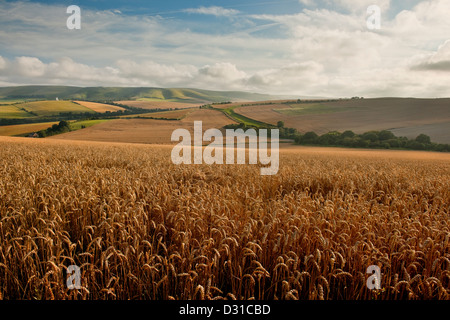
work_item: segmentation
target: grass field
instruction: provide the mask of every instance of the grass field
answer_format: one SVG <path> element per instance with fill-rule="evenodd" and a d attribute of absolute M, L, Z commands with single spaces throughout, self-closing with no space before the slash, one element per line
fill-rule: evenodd
<path fill-rule="evenodd" d="M 70 126 L 71 130 L 78 130 L 100 124 L 111 120 L 105 120 L 99 119 L 101 120 L 85 120 L 70 122 Z"/>
<path fill-rule="evenodd" d="M 0 100 L 33 100 L 37 97 L 48 100 L 53 100 L 57 97 L 62 100 L 82 100 L 99 101 L 138 100 L 165 100 L 169 101 L 199 103 L 202 104 L 212 102 L 235 101 L 259 101 L 280 98 L 275 96 L 236 91 L 214 91 L 191 88 L 165 88 L 143 87 L 88 87 L 31 85 L 29 86 L 0 87 Z"/>
<path fill-rule="evenodd" d="M 44 130 L 50 127 L 54 124 L 58 124 L 58 122 L 47 122 L 43 123 L 38 123 L 26 124 L 14 125 L 0 126 L 0 136 L 17 136 L 35 132 L 42 130 Z"/>
<path fill-rule="evenodd" d="M 449 250 L 450 156 L 446 154 L 419 152 L 377 151 L 298 147 L 280 151 L 280 172 L 275 176 L 260 176 L 258 165 L 173 165 L 170 160 L 171 147 L 0 137 L 0 298 L 7 299 L 252 299 L 349 300 L 450 299 L 450 254 Z M 66 269 L 70 264 L 81 267 L 81 289 L 68 291 Z M 366 285 L 368 277 L 366 270 L 373 264 L 381 269 L 380 290 L 369 290 Z"/>
<path fill-rule="evenodd" d="M 134 97 L 138 101 L 145 101 L 149 102 L 158 101 L 174 102 L 185 103 L 195 103 L 204 104 L 209 102 L 227 98 L 221 97 L 221 93 L 210 91 L 199 90 L 195 89 L 179 88 L 168 88 L 164 89 L 158 88 L 152 88 L 140 93 Z"/>
<path fill-rule="evenodd" d="M 146 95 L 146 97 L 139 98 L 138 96 L 137 100 L 143 101 L 164 100 L 170 100 L 173 102 L 180 102 L 180 100 L 185 100 L 189 98 L 183 93 L 183 90 L 177 89 L 151 89 Z"/>
<path fill-rule="evenodd" d="M 119 111 L 123 111 L 125 110 L 124 108 L 112 105 L 99 103 L 84 101 L 72 101 L 80 105 L 99 113 L 104 113 L 108 111 L 113 112 Z"/>
<path fill-rule="evenodd" d="M 306 103 L 304 104 L 292 104 L 288 105 L 288 108 L 274 108 L 273 110 L 284 115 L 288 116 L 292 116 L 312 114 L 321 114 L 339 112 L 348 111 L 353 109 L 349 107 L 336 108 L 331 105 L 322 103 Z"/>
<path fill-rule="evenodd" d="M 27 102 L 22 99 L 8 99 L 10 100 L 6 99 L 7 100 L 0 99 L 0 106 L 3 105 L 7 105 L 19 103 L 25 102 Z"/>
<path fill-rule="evenodd" d="M 58 101 L 39 101 L 23 103 L 16 105 L 18 108 L 22 108 L 26 110 L 31 113 L 35 114 L 38 116 L 48 116 L 57 115 L 60 113 L 65 113 L 69 112 L 76 113 L 95 113 L 95 111 L 83 106 L 74 103 L 70 101 Z"/>
<path fill-rule="evenodd" d="M 33 115 L 25 111 L 20 107 L 10 104 L 12 105 L 0 105 L 0 119 L 16 119 L 32 117 Z"/>

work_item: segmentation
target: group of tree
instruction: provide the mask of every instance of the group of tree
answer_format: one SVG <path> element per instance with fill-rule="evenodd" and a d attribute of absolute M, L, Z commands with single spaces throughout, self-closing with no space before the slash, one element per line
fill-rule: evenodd
<path fill-rule="evenodd" d="M 328 146 L 358 148 L 387 149 L 398 149 L 421 150 L 446 152 L 450 152 L 450 144 L 441 144 L 432 142 L 430 137 L 424 134 L 420 134 L 414 139 L 410 139 L 406 137 L 397 137 L 392 132 L 387 130 L 377 131 L 369 131 L 362 134 L 357 134 L 349 130 L 342 132 L 332 131 L 319 136 L 319 135 L 311 131 L 303 134 L 298 132 L 295 128 L 289 128 L 285 126 L 283 121 L 278 121 L 276 126 L 272 125 L 262 126 L 251 126 L 241 123 L 226 125 L 223 129 L 242 129 L 245 131 L 248 129 L 255 129 L 259 136 L 259 130 L 263 129 L 267 129 L 270 137 L 270 129 L 279 129 L 279 139 L 290 139 L 294 140 L 296 144 L 316 146 Z"/>
<path fill-rule="evenodd" d="M 303 134 L 297 134 L 295 138 L 295 143 L 303 145 L 337 146 L 345 147 L 362 148 L 391 149 L 399 149 L 422 150 L 450 152 L 450 144 L 445 144 L 433 143 L 428 135 L 422 134 L 418 135 L 415 139 L 409 139 L 405 137 L 398 137 L 388 130 L 384 130 L 380 131 L 371 131 L 361 134 L 357 134 L 352 131 L 346 131 L 342 133 L 335 131 L 329 132 L 319 136 L 319 135 L 314 132 L 307 132 Z"/>
<path fill-rule="evenodd" d="M 71 131 L 70 126 L 68 122 L 63 120 L 64 121 L 60 121 L 59 124 L 54 124 L 53 126 L 41 131 L 37 132 L 40 138 L 51 136 Z"/>
<path fill-rule="evenodd" d="M 143 109 L 109 101 L 89 101 L 94 102 L 108 104 L 124 108 L 124 110 L 110 111 L 106 111 L 102 113 L 82 112 L 60 112 L 56 114 L 44 116 L 39 116 L 34 113 L 35 117 L 17 118 L 0 118 L 0 126 L 11 125 L 25 124 L 60 121 L 77 120 L 89 120 L 108 119 L 112 119 L 127 115 L 136 115 L 167 111 L 178 110 L 178 108 Z"/>
<path fill-rule="evenodd" d="M 269 137 L 271 132 L 270 130 L 273 129 L 278 129 L 279 131 L 279 138 L 282 139 L 295 139 L 298 135 L 299 134 L 295 128 L 288 128 L 284 126 L 284 122 L 282 121 L 278 121 L 276 126 L 267 124 L 267 125 L 262 124 L 257 126 L 244 124 L 245 123 L 230 124 L 223 127 L 225 129 L 241 129 L 245 131 L 249 129 L 254 129 L 259 136 L 259 130 L 263 129 L 267 130 L 267 133 Z"/>

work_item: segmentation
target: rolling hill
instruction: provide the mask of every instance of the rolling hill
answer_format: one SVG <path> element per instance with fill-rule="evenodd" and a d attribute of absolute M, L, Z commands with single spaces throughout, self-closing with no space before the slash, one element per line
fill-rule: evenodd
<path fill-rule="evenodd" d="M 148 100 L 180 102 L 205 103 L 229 101 L 255 101 L 279 99 L 281 97 L 263 94 L 233 91 L 214 91 L 197 89 L 181 88 L 170 88 L 166 89 L 160 88 L 136 87 L 86 87 L 54 86 L 18 86 L 14 87 L 4 87 L 0 88 L 0 100 L 27 99 L 40 99 L 53 100 L 57 97 L 60 99 L 83 100 L 100 101 L 108 100 L 112 101 L 127 100 Z"/>
<path fill-rule="evenodd" d="M 39 118 L 58 115 L 62 112 L 95 114 L 95 110 L 89 109 L 89 105 L 79 100 L 113 101 L 143 109 L 160 109 L 163 113 L 171 109 L 196 109 L 200 105 L 214 102 L 235 101 L 230 104 L 218 104 L 213 107 L 218 110 L 232 107 L 236 115 L 257 121 L 274 125 L 283 120 L 285 127 L 297 129 L 301 133 L 313 131 L 319 134 L 335 131 L 351 130 L 358 134 L 373 130 L 388 130 L 399 136 L 405 136 L 412 139 L 423 133 L 430 136 L 433 142 L 442 143 L 450 143 L 450 98 L 436 99 L 395 98 L 353 99 L 304 101 L 280 99 L 281 97 L 233 91 L 224 92 L 195 89 L 184 89 L 96 87 L 87 88 L 60 86 L 22 86 L 0 88 L 0 119 L 5 120 L 4 125 L 33 122 L 56 121 L 56 118 L 30 120 L 33 116 Z M 127 123 L 124 117 L 118 124 L 138 141 L 142 141 L 134 122 L 140 126 L 150 125 L 158 132 L 157 126 L 167 127 L 166 123 L 155 121 L 148 122 L 134 120 Z M 184 117 L 184 112 L 173 110 L 177 114 L 165 113 L 155 118 L 180 119 Z M 189 120 L 203 120 L 202 117 L 196 118 L 199 113 L 186 112 Z M 108 132 L 116 122 L 103 125 Z M 47 99 L 48 101 L 24 102 L 22 100 Z M 122 109 L 120 106 L 102 105 L 104 107 Z M 21 123 L 8 120 L 24 119 Z M 212 113 L 220 118 L 221 112 Z M 62 99 L 78 101 L 78 104 Z M 87 137 L 88 132 L 83 134 L 83 138 Z M 55 101 L 57 96 L 61 101 Z M 13 105 L 10 101 L 17 101 Z M 152 116 L 147 114 L 143 118 Z M 129 118 L 135 118 L 134 114 Z"/>
<path fill-rule="evenodd" d="M 286 127 L 296 128 L 300 132 L 304 133 L 310 131 L 322 134 L 332 131 L 341 131 L 351 130 L 358 134 L 373 130 L 388 130 L 399 136 L 405 136 L 409 138 L 413 138 L 422 133 L 429 135 L 433 141 L 441 143 L 450 143 L 450 99 L 386 98 L 345 100 L 315 103 L 287 103 L 265 104 L 245 106 L 234 109 L 235 112 L 249 118 L 275 125 L 279 120 L 284 121 Z"/>

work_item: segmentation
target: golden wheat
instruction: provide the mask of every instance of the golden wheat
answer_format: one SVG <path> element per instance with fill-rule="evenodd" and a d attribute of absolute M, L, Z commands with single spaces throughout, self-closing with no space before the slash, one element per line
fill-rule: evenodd
<path fill-rule="evenodd" d="M 449 205 L 450 201 L 450 162 L 448 158 L 426 159 L 433 154 L 401 153 L 336 152 L 311 149 L 281 151 L 280 172 L 275 176 L 260 176 L 258 166 L 222 165 L 175 166 L 170 161 L 170 147 L 49 141 L 2 138 L 0 145 L 0 298 L 5 299 L 342 299 L 450 299 Z M 68 265 L 78 265 L 81 271 L 81 289 L 69 290 L 66 285 Z M 368 290 L 366 268 L 377 264 L 381 269 L 380 290 Z"/>

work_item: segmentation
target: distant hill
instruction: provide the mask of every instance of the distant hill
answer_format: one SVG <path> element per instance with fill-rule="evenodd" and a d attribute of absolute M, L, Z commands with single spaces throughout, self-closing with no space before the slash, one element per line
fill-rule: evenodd
<path fill-rule="evenodd" d="M 450 98 L 432 99 L 404 98 L 375 98 L 373 99 L 348 99 L 328 102 L 257 105 L 237 108 L 233 111 L 249 118 L 276 125 L 279 120 L 283 121 L 286 127 L 296 128 L 300 132 L 304 133 L 310 131 L 322 134 L 332 131 L 342 131 L 351 130 L 359 134 L 373 130 L 388 130 L 399 136 L 405 136 L 412 139 L 423 133 L 429 135 L 435 143 L 450 143 Z"/>
<path fill-rule="evenodd" d="M 296 98 L 290 97 L 235 91 L 215 91 L 185 88 L 170 88 L 166 89 L 162 88 L 136 87 L 82 87 L 60 86 L 34 86 L 26 86 L 0 87 L 0 100 L 28 99 L 40 99 L 53 100 L 57 98 L 62 99 L 87 100 L 101 101 L 108 100 L 114 101 L 123 100 L 161 100 L 177 102 L 185 102 L 202 103 L 232 101 L 258 101 L 291 98 Z"/>

